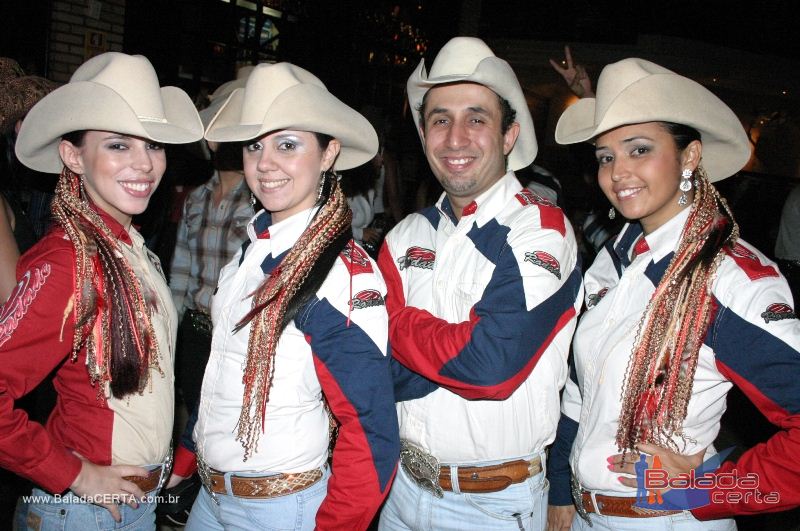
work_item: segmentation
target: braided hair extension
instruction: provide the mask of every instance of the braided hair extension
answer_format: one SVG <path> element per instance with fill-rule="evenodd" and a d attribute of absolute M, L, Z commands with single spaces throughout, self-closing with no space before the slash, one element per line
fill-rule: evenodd
<path fill-rule="evenodd" d="M 242 408 L 237 426 L 237 438 L 245 450 L 245 460 L 256 451 L 259 435 L 263 430 L 265 411 L 274 374 L 274 360 L 278 341 L 282 332 L 312 295 L 319 289 L 338 256 L 352 237 L 351 224 L 352 214 L 335 173 L 323 171 L 318 212 L 281 262 L 256 290 L 253 296 L 253 307 L 235 327 L 234 333 L 251 323 L 248 345 L 247 360 L 243 379 L 245 388 Z"/>
<path fill-rule="evenodd" d="M 645 442 L 680 451 L 672 436 L 677 435 L 686 440 L 682 430 L 692 392 L 694 377 L 700 350 L 708 327 L 716 310 L 711 291 L 718 266 L 724 254 L 723 249 L 734 245 L 739 238 L 739 229 L 726 202 L 710 182 L 701 164 L 694 173 L 695 194 L 691 212 L 681 235 L 678 248 L 648 304 L 640 322 L 627 370 L 627 381 L 622 388 L 622 403 L 616 439 L 619 450 L 634 450 L 637 443 Z"/>
<path fill-rule="evenodd" d="M 75 312 L 75 331 L 72 347 L 72 359 L 76 361 L 78 353 L 85 344 L 89 374 L 92 382 L 102 385 L 108 382 L 113 396 L 119 398 L 143 390 L 148 380 L 149 368 L 153 367 L 160 372 L 158 345 L 141 285 L 134 271 L 122 253 L 118 241 L 97 212 L 90 207 L 89 199 L 83 196 L 79 175 L 64 167 L 56 186 L 53 204 L 54 218 L 67 234 L 75 250 L 74 291 L 70 303 Z"/>

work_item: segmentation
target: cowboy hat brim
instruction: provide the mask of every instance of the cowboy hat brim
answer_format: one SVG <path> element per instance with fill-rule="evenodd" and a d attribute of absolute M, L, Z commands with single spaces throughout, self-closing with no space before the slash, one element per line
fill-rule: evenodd
<path fill-rule="evenodd" d="M 420 117 L 419 108 L 427 91 L 438 85 L 470 82 L 485 86 L 509 102 L 516 113 L 515 121 L 520 124 L 520 133 L 508 157 L 508 165 L 511 170 L 518 170 L 530 165 L 536 157 L 538 147 L 531 115 L 521 87 L 513 71 L 507 62 L 496 57 L 487 57 L 480 61 L 474 71 L 468 74 L 453 74 L 434 77 L 428 77 L 423 60 L 411 75 L 407 84 L 408 96 L 414 122 L 421 140 L 424 145 L 424 137 L 420 127 Z"/>
<path fill-rule="evenodd" d="M 379 143 L 375 130 L 363 116 L 343 103 L 321 86 L 310 84 L 299 84 L 291 86 L 277 96 L 261 117 L 250 117 L 252 121 L 248 122 L 241 120 L 245 97 L 245 89 L 235 89 L 210 123 L 205 135 L 206 140 L 218 142 L 238 142 L 254 140 L 274 131 L 289 129 L 326 134 L 338 140 L 342 147 L 334 165 L 334 170 L 347 170 L 361 165 L 372 159 L 378 151 Z"/>
<path fill-rule="evenodd" d="M 184 91 L 175 87 L 160 87 L 165 116 L 163 120 L 138 116 L 122 96 L 107 86 L 89 81 L 80 81 L 66 84 L 47 95 L 32 108 L 23 122 L 15 147 L 18 159 L 27 166 L 38 171 L 49 173 L 59 173 L 63 166 L 58 150 L 58 144 L 63 135 L 72 132 L 86 130 L 97 130 L 108 131 L 145 138 L 159 143 L 180 144 L 193 142 L 202 139 L 202 125 L 192 102 Z"/>
<path fill-rule="evenodd" d="M 723 102 L 699 83 L 671 72 L 650 75 L 630 84 L 609 103 L 604 111 L 598 112 L 596 98 L 583 98 L 565 110 L 556 125 L 555 138 L 559 144 L 571 144 L 591 140 L 604 133 L 620 126 L 648 122 L 670 122 L 689 126 L 700 132 L 703 146 L 702 163 L 711 182 L 718 181 L 736 173 L 747 163 L 751 154 L 750 143 L 738 118 Z"/>

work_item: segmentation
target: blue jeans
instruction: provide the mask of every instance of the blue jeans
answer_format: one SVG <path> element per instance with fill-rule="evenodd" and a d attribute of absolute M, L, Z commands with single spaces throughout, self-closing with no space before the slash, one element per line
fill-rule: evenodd
<path fill-rule="evenodd" d="M 186 527 L 186 531 L 241 530 L 314 531 L 316 514 L 326 495 L 330 469 L 326 467 L 322 479 L 308 488 L 288 495 L 265 499 L 251 499 L 234 496 L 230 494 L 216 494 L 216 502 L 205 488 L 201 489 L 192 507 Z M 231 493 L 230 479 L 233 473 L 225 473 L 226 492 Z M 238 477 L 246 474 L 236 473 Z"/>
<path fill-rule="evenodd" d="M 403 530 L 426 531 L 464 531 L 468 530 L 485 531 L 497 530 L 536 531 L 545 529 L 547 513 L 547 497 L 548 485 L 543 472 L 523 482 L 511 485 L 502 491 L 482 494 L 458 493 L 446 491 L 441 499 L 420 487 L 409 477 L 401 465 L 380 518 L 379 531 L 399 531 Z"/>
<path fill-rule="evenodd" d="M 129 506 L 122 504 L 118 506 L 122 519 L 118 524 L 106 508 L 88 503 L 70 491 L 62 496 L 55 496 L 34 487 L 31 501 L 18 507 L 23 513 L 16 516 L 18 524 L 31 531 L 77 530 L 82 531 L 118 530 L 135 531 L 152 531 L 156 529 L 155 520 L 156 492 L 152 491 L 140 502 L 137 509 L 133 509 Z"/>
<path fill-rule="evenodd" d="M 576 515 L 571 527 L 571 531 L 736 531 L 737 527 L 733 519 L 727 519 L 704 521 L 697 520 L 687 511 L 675 515 L 647 518 L 632 518 L 603 516 L 595 514 L 589 514 L 592 524 L 591 528 L 580 516 Z"/>

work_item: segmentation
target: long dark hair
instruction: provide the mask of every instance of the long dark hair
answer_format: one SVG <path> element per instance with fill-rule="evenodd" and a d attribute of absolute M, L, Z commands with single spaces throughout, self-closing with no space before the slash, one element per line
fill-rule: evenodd
<path fill-rule="evenodd" d="M 83 193 L 79 175 L 64 167 L 57 185 L 53 205 L 55 220 L 67 234 L 75 250 L 76 258 L 73 302 L 75 314 L 75 331 L 72 348 L 74 360 L 85 344 L 89 373 L 93 382 L 108 383 L 114 397 L 119 398 L 143 390 L 148 380 L 150 366 L 159 369 L 159 349 L 141 284 L 133 269 L 121 251 L 117 238 L 90 204 L 91 199 Z M 77 147 L 83 146 L 86 130 L 66 134 L 62 138 Z M 98 323 L 100 327 L 99 338 L 93 333 Z"/>

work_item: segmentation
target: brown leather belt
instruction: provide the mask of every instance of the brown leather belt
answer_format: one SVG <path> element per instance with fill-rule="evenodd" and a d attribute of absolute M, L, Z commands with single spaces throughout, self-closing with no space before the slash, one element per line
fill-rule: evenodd
<path fill-rule="evenodd" d="M 457 467 L 457 471 L 459 491 L 467 493 L 489 493 L 503 490 L 512 484 L 520 483 L 542 472 L 541 460 L 538 456 L 529 461 L 523 460 L 516 460 L 494 465 Z M 439 483 L 443 490 L 452 491 L 451 471 L 449 466 L 440 466 Z"/>
<path fill-rule="evenodd" d="M 162 471 L 162 466 L 160 466 L 148 472 L 150 473 L 146 477 L 136 476 L 127 476 L 122 479 L 130 481 L 137 485 L 142 491 L 146 493 L 154 490 L 158 487 Z"/>
<path fill-rule="evenodd" d="M 288 495 L 305 489 L 320 481 L 323 476 L 323 471 L 320 468 L 305 472 L 252 477 L 246 476 L 230 476 L 231 494 L 238 497 L 264 499 Z M 226 489 L 224 473 L 214 470 L 210 470 L 208 476 L 208 483 L 206 487 L 216 494 L 228 494 Z"/>
<path fill-rule="evenodd" d="M 634 518 L 644 518 L 666 516 L 677 514 L 682 511 L 650 509 L 636 506 L 637 497 L 623 497 L 609 496 L 596 494 L 594 497 L 598 503 L 596 508 L 593 502 L 591 493 L 583 491 L 582 498 L 583 507 L 587 513 L 595 513 L 607 516 Z"/>

